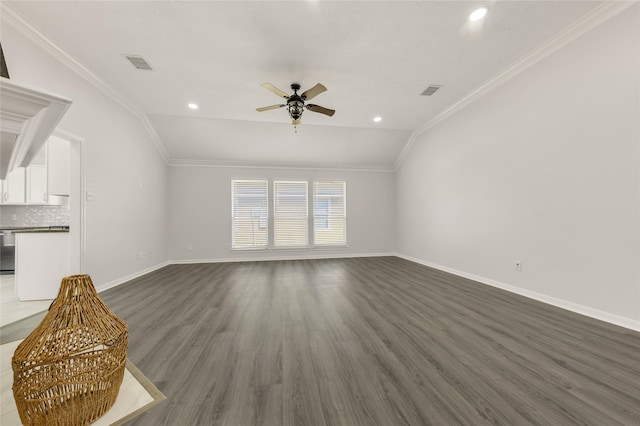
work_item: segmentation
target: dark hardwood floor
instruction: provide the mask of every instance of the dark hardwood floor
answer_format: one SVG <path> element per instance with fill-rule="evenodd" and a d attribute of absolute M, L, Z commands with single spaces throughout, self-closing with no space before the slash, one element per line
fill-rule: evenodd
<path fill-rule="evenodd" d="M 132 425 L 385 425 L 609 425 L 640 425 L 640 334 L 394 257 L 367 258 L 184 265 L 172 265 L 101 294 L 102 299 L 129 324 L 129 358 L 167 396 L 167 400 L 127 424 Z"/>

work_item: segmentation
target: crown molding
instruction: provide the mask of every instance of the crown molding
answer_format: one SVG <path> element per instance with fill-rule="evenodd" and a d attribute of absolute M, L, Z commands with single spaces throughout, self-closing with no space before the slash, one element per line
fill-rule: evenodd
<path fill-rule="evenodd" d="M 639 4 L 638 0 L 606 1 L 596 7 L 579 19 L 575 21 L 563 30 L 526 54 L 507 68 L 494 76 L 470 93 L 459 100 L 439 114 L 414 130 L 394 163 L 394 170 L 398 170 L 417 138 L 428 130 L 460 111 L 465 107 L 527 69 L 561 48 L 635 4 Z"/>
<path fill-rule="evenodd" d="M 57 60 L 72 71 L 80 76 L 117 103 L 133 115 L 139 120 L 157 149 L 164 161 L 168 164 L 169 158 L 166 148 L 161 141 L 157 133 L 146 115 L 124 96 L 114 89 L 83 64 L 59 46 L 47 36 L 41 32 L 29 23 L 5 2 L 0 3 L 0 9 L 2 13 L 2 21 L 12 26 L 51 55 Z"/>
<path fill-rule="evenodd" d="M 392 173 L 396 170 L 391 166 L 383 165 L 330 165 L 326 166 L 316 164 L 304 165 L 289 163 L 285 163 L 266 165 L 262 163 L 258 164 L 205 160 L 181 159 L 172 159 L 167 163 L 171 167 L 193 167 L 216 168 L 240 168 L 257 169 L 280 170 L 286 169 L 289 170 L 306 170 L 329 171 L 366 172 L 381 172 Z"/>

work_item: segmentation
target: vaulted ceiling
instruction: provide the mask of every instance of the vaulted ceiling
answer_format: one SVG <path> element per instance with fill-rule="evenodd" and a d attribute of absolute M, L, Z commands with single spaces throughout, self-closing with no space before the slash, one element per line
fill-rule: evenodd
<path fill-rule="evenodd" d="M 414 130 L 431 121 L 603 2 L 581 1 L 387 1 L 152 1 L 3 1 L 7 6 L 142 111 L 157 133 L 172 162 L 281 166 L 341 167 L 391 169 Z M 329 90 L 315 97 L 312 102 L 338 111 L 331 117 L 306 111 L 296 134 L 285 109 L 257 112 L 255 108 L 280 103 L 280 98 L 259 86 L 266 81 L 287 92 L 291 83 L 300 83 L 303 91 L 321 81 Z M 135 69 L 124 55 L 142 55 L 154 70 L 148 71 Z M 490 8 L 485 20 L 471 23 L 468 15 L 481 5 Z M 432 97 L 420 95 L 431 84 L 444 86 Z M 200 105 L 197 111 L 186 107 L 191 101 Z M 380 122 L 372 122 L 375 116 L 383 117 Z"/>

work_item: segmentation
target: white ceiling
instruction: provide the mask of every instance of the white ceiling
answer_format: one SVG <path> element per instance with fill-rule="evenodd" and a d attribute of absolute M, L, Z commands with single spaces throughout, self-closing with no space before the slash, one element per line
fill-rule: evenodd
<path fill-rule="evenodd" d="M 414 129 L 429 121 L 601 3 L 585 1 L 332 1 L 200 1 L 196 2 L 142 1 L 5 1 L 11 8 L 146 114 L 173 161 L 248 165 L 376 168 L 391 169 Z M 279 98 L 259 86 L 266 81 L 289 93 L 290 82 L 300 83 L 303 91 L 320 81 L 329 89 L 311 102 L 337 110 L 332 118 L 306 110 L 296 135 L 285 109 L 257 113 L 254 108 L 280 103 Z M 143 55 L 154 71 L 138 71 L 125 59 L 124 54 Z M 473 25 L 467 20 L 470 13 L 483 4 L 490 8 L 484 21 Z M 419 96 L 431 83 L 445 86 L 432 97 Z M 187 102 L 199 103 L 197 112 L 187 108 Z M 378 124 L 371 120 L 377 114 L 384 119 Z"/>

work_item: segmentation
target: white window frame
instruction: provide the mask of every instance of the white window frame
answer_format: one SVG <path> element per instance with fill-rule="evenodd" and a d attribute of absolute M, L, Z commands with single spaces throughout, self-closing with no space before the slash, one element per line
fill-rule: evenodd
<path fill-rule="evenodd" d="M 291 250 L 324 249 L 344 248 L 348 247 L 347 220 L 347 181 L 343 179 L 318 179 L 314 180 L 308 179 L 259 179 L 244 179 L 232 178 L 231 185 L 231 251 L 250 251 Z M 305 183 L 306 193 L 306 243 L 302 245 L 276 245 L 276 210 L 276 184 L 279 182 Z M 257 246 L 236 246 L 235 199 L 235 182 L 258 182 L 266 185 L 266 197 L 263 209 L 267 217 L 259 216 L 261 228 L 266 227 L 266 244 Z M 343 231 L 343 240 L 334 244 L 330 243 L 318 244 L 315 225 L 319 217 L 315 211 L 316 197 L 316 187 L 317 183 L 338 183 L 342 184 L 343 215 L 341 215 Z M 329 204 L 329 210 L 326 215 L 322 216 L 328 227 L 331 209 Z"/>

